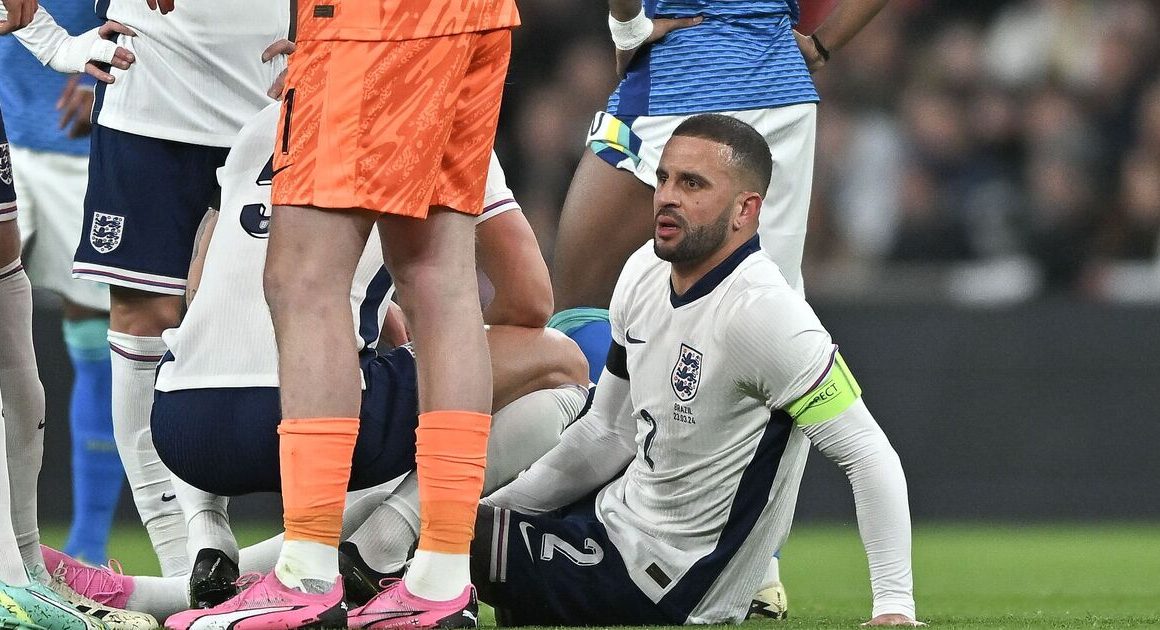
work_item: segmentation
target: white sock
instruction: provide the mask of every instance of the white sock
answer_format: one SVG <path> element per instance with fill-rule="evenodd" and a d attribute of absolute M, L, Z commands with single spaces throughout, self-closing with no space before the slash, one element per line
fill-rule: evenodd
<path fill-rule="evenodd" d="M 763 581 L 763 588 L 772 584 L 780 582 L 780 566 L 779 557 L 773 556 L 767 566 Z"/>
<path fill-rule="evenodd" d="M 373 569 L 381 573 L 392 573 L 403 568 L 418 538 L 420 519 L 418 511 L 418 492 L 417 475 L 411 472 L 396 489 L 394 493 L 387 497 L 348 540 L 358 547 L 363 560 Z"/>
<path fill-rule="evenodd" d="M 284 540 L 280 554 L 274 569 L 276 576 L 283 585 L 309 593 L 324 593 L 329 591 L 339 573 L 337 547 L 311 541 Z"/>
<path fill-rule="evenodd" d="M 134 588 L 127 600 L 126 609 L 150 614 L 159 619 L 164 619 L 169 616 L 188 609 L 190 600 L 188 587 L 190 581 L 185 577 L 165 577 L 139 576 L 133 578 Z"/>
<path fill-rule="evenodd" d="M 187 539 L 187 555 L 192 563 L 200 550 L 209 548 L 221 551 L 234 562 L 238 561 L 239 549 L 230 525 L 227 510 L 228 498 L 208 493 L 194 487 L 174 476 L 172 480 L 178 500 L 186 521 Z"/>
<path fill-rule="evenodd" d="M 265 574 L 275 569 L 283 543 L 283 535 L 279 534 L 271 538 L 239 550 L 239 569 L 242 574 L 254 572 Z"/>
<path fill-rule="evenodd" d="M 340 539 L 345 540 L 351 537 L 371 515 L 390 495 L 396 485 L 393 481 L 388 483 L 357 491 L 347 492 L 343 516 L 343 524 Z"/>
<path fill-rule="evenodd" d="M 21 557 L 15 535 L 13 531 L 10 504 L 10 488 L 6 466 L 0 466 L 0 582 L 14 586 L 22 586 L 29 583 L 28 575 Z M 6 441 L 4 437 L 3 422 L 3 415 L 0 413 L 0 452 L 6 452 Z M 0 392 L 0 409 L 3 409 L 3 398 Z"/>
<path fill-rule="evenodd" d="M 386 498 L 395 485 L 392 481 L 386 484 L 359 491 L 348 493 L 346 508 L 344 512 L 342 538 L 346 539 L 357 530 Z M 283 533 L 241 549 L 239 553 L 239 567 L 241 573 L 255 572 L 264 574 L 274 570 L 280 554 L 284 538 Z"/>
<path fill-rule="evenodd" d="M 32 340 L 32 301 L 31 286 L 19 259 L 0 269 L 0 386 L 4 399 L 3 412 L 7 446 L 7 475 L 9 479 L 11 525 L 24 563 L 34 576 L 46 576 L 40 544 L 37 516 L 37 483 L 43 455 L 43 431 L 45 423 L 44 389 L 40 383 Z"/>
<path fill-rule="evenodd" d="M 487 464 L 483 489 L 484 496 L 507 484 L 557 444 L 564 428 L 574 420 L 586 404 L 588 392 L 586 388 L 576 385 L 569 385 L 551 389 L 534 391 L 512 402 L 494 413 L 488 445 Z"/>
<path fill-rule="evenodd" d="M 188 574 L 191 562 L 186 553 L 186 523 L 171 480 L 171 474 L 161 461 L 152 442 L 150 420 L 156 364 L 167 349 L 160 337 L 138 337 L 110 330 L 108 334 L 111 351 L 112 373 L 112 396 L 114 435 L 139 514 L 158 557 L 163 575 L 167 577 Z"/>
<path fill-rule="evenodd" d="M 404 577 L 405 586 L 411 594 L 426 599 L 436 601 L 447 601 L 459 597 L 470 582 L 469 554 L 450 554 L 421 550 L 417 550 L 410 566 Z"/>

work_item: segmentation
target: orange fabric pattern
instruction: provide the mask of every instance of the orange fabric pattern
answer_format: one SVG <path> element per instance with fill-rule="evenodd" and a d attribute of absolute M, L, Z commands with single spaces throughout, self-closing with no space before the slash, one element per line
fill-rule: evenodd
<path fill-rule="evenodd" d="M 338 548 L 345 500 L 351 470 L 353 453 L 359 429 L 359 418 L 312 418 L 283 420 L 278 429 L 280 440 L 279 447 L 284 515 L 285 539 L 317 542 Z"/>
<path fill-rule="evenodd" d="M 516 27 L 520 22 L 515 0 L 300 0 L 298 4 L 298 41 L 401 41 Z"/>
<path fill-rule="evenodd" d="M 416 462 L 418 476 L 421 526 L 418 549 L 453 554 L 467 554 L 474 534 L 476 512 L 483 485 L 491 415 L 462 411 L 435 411 L 421 414 L 416 432 Z"/>
<path fill-rule="evenodd" d="M 490 157 L 511 47 L 510 30 L 500 30 L 400 42 L 321 41 L 303 42 L 291 59 L 275 158 L 276 175 L 272 192 L 274 204 L 337 209 L 360 209 L 424 219 L 430 206 L 444 206 L 473 216 L 481 211 Z"/>

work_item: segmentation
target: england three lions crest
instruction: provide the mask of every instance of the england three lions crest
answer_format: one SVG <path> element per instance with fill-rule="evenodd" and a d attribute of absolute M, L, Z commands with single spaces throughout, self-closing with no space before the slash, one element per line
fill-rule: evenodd
<path fill-rule="evenodd" d="M 693 399 L 698 391 L 703 357 L 702 353 L 687 345 L 681 344 L 680 353 L 672 372 L 671 382 L 676 397 L 683 402 L 687 402 Z"/>
<path fill-rule="evenodd" d="M 89 238 L 91 245 L 98 253 L 105 254 L 112 252 L 120 245 L 123 233 L 125 217 L 121 216 L 95 212 L 92 221 Z"/>
<path fill-rule="evenodd" d="M 13 182 L 9 145 L 6 143 L 0 145 L 0 184 L 7 186 L 11 186 Z"/>

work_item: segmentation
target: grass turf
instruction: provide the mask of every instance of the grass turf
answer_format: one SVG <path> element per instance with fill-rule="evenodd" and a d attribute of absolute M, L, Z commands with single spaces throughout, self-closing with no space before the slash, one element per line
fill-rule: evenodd
<path fill-rule="evenodd" d="M 926 525 L 916 526 L 914 537 L 914 563 L 916 591 L 920 619 L 939 629 L 1160 628 L 1160 524 L 1056 525 Z M 783 577 L 789 593 L 790 619 L 784 622 L 749 622 L 745 627 L 755 629 L 854 628 L 870 614 L 870 595 L 867 566 L 855 527 L 806 524 L 796 528 L 783 553 Z M 157 564 L 142 530 L 125 525 L 117 528 L 110 546 L 111 556 L 119 559 L 128 573 L 157 573 Z M 242 544 L 254 542 L 274 532 L 272 527 L 244 525 L 237 527 Z M 45 544 L 61 545 L 65 532 L 60 528 L 45 528 Z"/>

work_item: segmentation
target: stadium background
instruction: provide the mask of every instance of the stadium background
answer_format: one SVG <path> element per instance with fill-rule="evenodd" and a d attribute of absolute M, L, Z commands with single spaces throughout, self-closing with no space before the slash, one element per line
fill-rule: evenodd
<path fill-rule="evenodd" d="M 1160 349 L 1160 5 L 1149 0 L 893 0 L 886 11 L 820 72 L 819 148 L 804 272 L 809 296 L 863 384 L 868 403 L 898 449 L 907 472 L 916 524 L 968 522 L 992 524 L 1142 522 L 1144 528 L 1120 536 L 1156 542 L 1160 513 L 1160 428 L 1153 363 Z M 525 25 L 518 33 L 497 148 L 513 186 L 550 262 L 557 215 L 589 123 L 614 84 L 604 13 L 583 0 L 533 0 L 521 3 Z M 51 295 L 37 294 L 36 334 L 50 414 L 40 508 L 45 522 L 65 524 L 69 516 L 67 406 L 70 369 L 59 339 L 59 309 Z M 853 506 L 843 475 L 815 453 L 804 483 L 798 512 L 803 523 L 853 523 Z M 238 502 L 236 519 L 275 522 L 276 497 Z M 802 0 L 806 26 L 823 14 L 829 0 Z M 127 524 L 134 516 L 127 495 L 120 506 Z M 1156 546 L 1149 566 L 1160 567 Z"/>

